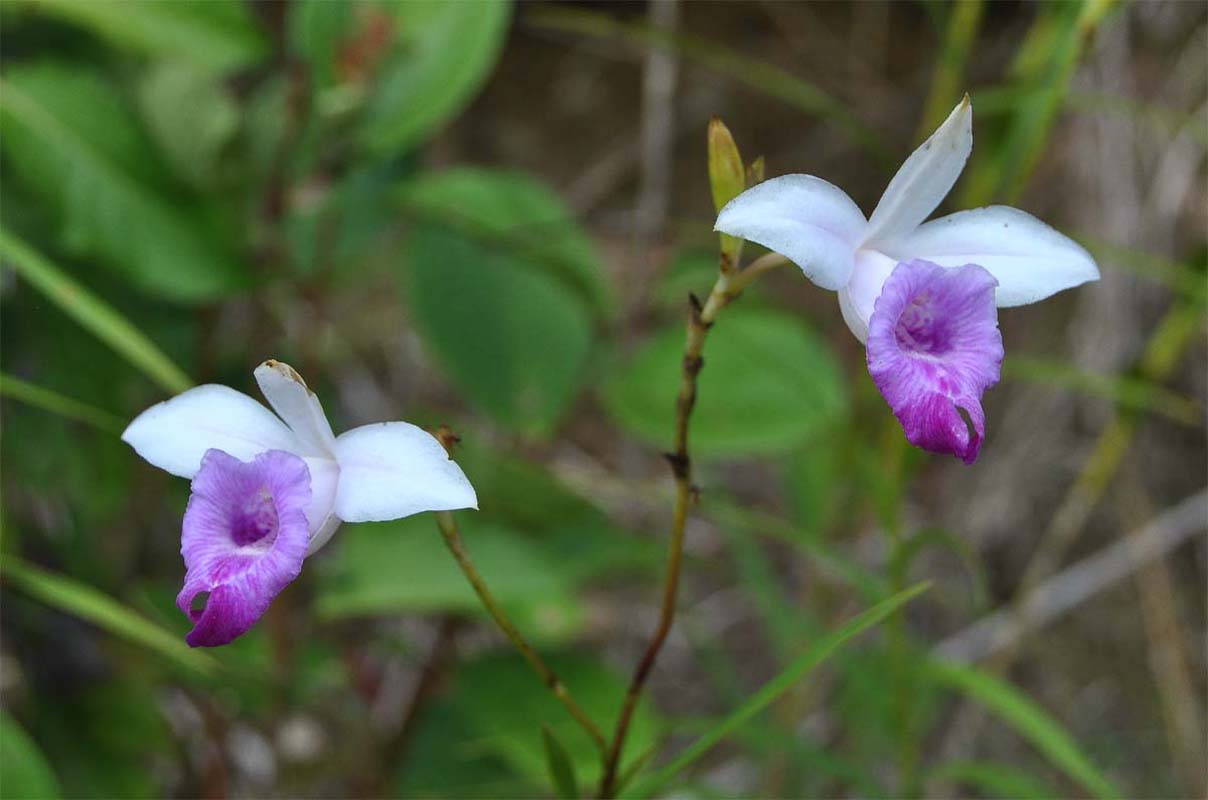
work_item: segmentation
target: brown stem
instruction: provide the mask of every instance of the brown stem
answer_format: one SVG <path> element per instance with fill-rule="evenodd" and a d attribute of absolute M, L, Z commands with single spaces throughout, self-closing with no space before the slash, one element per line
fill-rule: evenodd
<path fill-rule="evenodd" d="M 753 280 L 768 270 L 787 262 L 782 256 L 760 258 L 741 272 L 733 273 L 724 262 L 718 278 L 703 307 L 694 295 L 690 297 L 690 307 L 678 398 L 674 450 L 665 455 L 677 483 L 659 623 L 632 676 L 609 749 L 599 792 L 602 799 L 615 795 L 619 767 L 629 726 L 645 683 L 674 622 L 682 560 L 684 536 L 688 514 L 698 492 L 692 481 L 692 469 L 688 440 L 690 419 L 696 401 L 698 376 L 704 364 L 702 353 L 707 334 L 720 310 L 733 299 Z"/>

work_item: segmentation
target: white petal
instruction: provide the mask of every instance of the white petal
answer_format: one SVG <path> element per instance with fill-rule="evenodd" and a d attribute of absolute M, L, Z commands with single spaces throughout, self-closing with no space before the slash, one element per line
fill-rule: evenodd
<path fill-rule="evenodd" d="M 999 282 L 996 297 L 997 304 L 1002 307 L 1032 303 L 1063 290 L 1099 278 L 1099 271 L 1092 256 L 1077 243 L 1025 212 L 1007 206 L 993 206 L 960 212 L 926 223 L 909 235 L 882 245 L 882 249 L 899 260 L 918 258 L 949 267 L 977 264 L 989 271 Z"/>
<path fill-rule="evenodd" d="M 318 399 L 295 370 L 287 364 L 270 359 L 257 367 L 254 374 L 262 392 L 273 408 L 296 434 L 304 449 L 302 455 L 332 457 L 335 437 Z"/>
<path fill-rule="evenodd" d="M 316 551 L 328 541 L 339 526 L 340 520 L 334 509 L 340 474 L 339 468 L 335 460 L 323 458 L 305 458 L 311 477 L 311 500 L 305 511 L 309 526 L 310 536 L 308 555 Z"/>
<path fill-rule="evenodd" d="M 839 303 L 845 321 L 855 336 L 863 343 L 867 338 L 869 321 L 877 298 L 880 294 L 884 284 L 898 262 L 882 253 L 872 250 L 861 250 L 856 253 L 855 268 L 848 284 L 839 293 Z"/>
<path fill-rule="evenodd" d="M 836 290 L 845 284 L 851 272 L 855 244 L 862 236 L 867 222 L 856 204 L 839 188 L 815 176 L 794 174 L 773 178 L 745 191 L 721 209 L 714 230 L 755 242 L 783 255 L 796 263 L 810 280 L 825 289 Z"/>
<path fill-rule="evenodd" d="M 219 449 L 243 461 L 251 460 L 257 454 L 274 449 L 297 453 L 299 449 L 298 439 L 275 415 L 255 400 L 226 386 L 211 384 L 196 387 L 144 411 L 124 431 L 121 438 L 148 462 L 175 475 L 190 478 L 198 472 L 203 454 L 210 448 Z"/>
<path fill-rule="evenodd" d="M 352 522 L 396 519 L 424 511 L 477 508 L 477 499 L 473 488 L 459 466 L 449 458 L 440 443 L 424 430 L 405 422 L 387 422 L 359 427 L 344 433 L 336 439 L 335 449 L 340 469 L 340 477 L 335 509 L 341 520 Z"/>
<path fill-rule="evenodd" d="M 906 160 L 890 182 L 870 218 L 863 244 L 873 245 L 887 239 L 906 234 L 925 220 L 936 208 L 954 185 L 970 154 L 972 146 L 972 107 L 967 95 L 934 133 Z"/>

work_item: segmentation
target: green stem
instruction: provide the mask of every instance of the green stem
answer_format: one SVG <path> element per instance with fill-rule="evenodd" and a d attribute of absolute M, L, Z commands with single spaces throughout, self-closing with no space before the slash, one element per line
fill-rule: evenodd
<path fill-rule="evenodd" d="M 779 254 L 770 253 L 753 262 L 746 268 L 736 273 L 723 257 L 718 277 L 703 307 L 695 297 L 691 298 L 678 398 L 674 450 L 666 455 L 677 483 L 659 623 L 633 673 L 607 755 L 604 774 L 600 786 L 600 796 L 606 798 L 615 794 L 618 773 L 628 729 L 646 681 L 674 623 L 687 518 L 697 492 L 692 480 L 692 470 L 688 439 L 691 415 L 696 402 L 698 377 L 703 365 L 702 351 L 708 332 L 720 311 L 761 275 L 791 262 Z"/>
<path fill-rule="evenodd" d="M 436 521 L 448 548 L 485 608 L 496 624 L 525 659 L 552 693 L 591 738 L 603 755 L 607 750 L 607 743 L 600 730 L 574 699 L 569 690 L 556 674 L 541 658 L 523 637 L 491 592 L 465 549 L 460 530 L 452 513 L 447 511 L 435 512 Z"/>

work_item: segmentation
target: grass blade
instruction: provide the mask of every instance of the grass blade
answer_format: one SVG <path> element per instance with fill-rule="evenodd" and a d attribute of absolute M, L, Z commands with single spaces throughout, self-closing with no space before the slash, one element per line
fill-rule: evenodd
<path fill-rule="evenodd" d="M 850 640 L 884 620 L 889 615 L 929 587 L 929 583 L 921 583 L 884 600 L 853 618 L 838 629 L 818 640 L 779 674 L 766 684 L 735 711 L 698 739 L 668 765 L 635 785 L 625 796 L 635 798 L 649 797 L 663 787 L 678 773 L 704 755 L 726 737 L 746 723 Z"/>
<path fill-rule="evenodd" d="M 207 654 L 189 648 L 180 637 L 162 628 L 98 590 L 67 577 L 49 572 L 6 554 L 0 564 L 0 575 L 16 589 L 52 607 L 90 622 L 114 635 L 151 650 L 199 673 L 210 676 L 215 670 L 218 663 Z"/>
<path fill-rule="evenodd" d="M 964 93 L 963 83 L 965 67 L 982 19 L 984 6 L 982 0 L 957 0 L 948 7 L 949 18 L 942 49 L 937 63 L 923 117 L 914 141 L 923 141 L 941 124 Z"/>
<path fill-rule="evenodd" d="M 1132 411 L 1160 414 L 1176 422 L 1191 427 L 1203 427 L 1203 409 L 1195 399 L 1173 391 L 1155 382 L 1135 377 L 1103 374 L 1081 369 L 1059 360 L 1017 356 L 1004 363 L 1004 379 L 1021 380 L 1048 386 L 1058 386 L 1109 399 L 1121 408 Z"/>
<path fill-rule="evenodd" d="M 926 668 L 928 676 L 978 702 L 1028 741 L 1055 766 L 1098 798 L 1120 798 L 1120 792 L 1081 750 L 1073 738 L 1037 704 L 1013 686 L 974 668 L 947 662 L 931 661 Z"/>
<path fill-rule="evenodd" d="M 0 396 L 8 397 L 45 411 L 68 419 L 85 423 L 103 432 L 120 435 L 126 423 L 115 415 L 103 410 L 0 372 Z"/>
<path fill-rule="evenodd" d="M 148 338 L 124 317 L 106 303 L 78 284 L 43 256 L 7 230 L 0 228 L 0 256 L 12 265 L 20 275 L 79 324 L 113 349 L 165 390 L 175 394 L 191 387 L 191 382 L 184 372 Z"/>

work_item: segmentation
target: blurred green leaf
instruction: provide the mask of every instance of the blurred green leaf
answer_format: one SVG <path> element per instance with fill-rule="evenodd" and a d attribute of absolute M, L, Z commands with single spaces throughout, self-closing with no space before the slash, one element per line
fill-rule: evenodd
<path fill-rule="evenodd" d="M 0 798 L 15 800 L 41 800 L 45 798 L 57 798 L 61 796 L 59 785 L 54 773 L 38 746 L 18 724 L 6 713 L 0 710 Z"/>
<path fill-rule="evenodd" d="M 527 434 L 541 436 L 551 433 L 582 383 L 593 338 L 593 316 L 581 289 L 589 279 L 599 283 L 598 266 L 583 236 L 546 191 L 517 176 L 477 171 L 456 171 L 408 185 L 403 196 L 408 208 L 445 212 L 455 206 L 460 216 L 450 221 L 428 217 L 410 235 L 404 281 L 415 325 L 452 383 L 500 423 Z M 529 251 L 480 237 L 483 232 L 517 234 Z M 468 232 L 457 220 L 477 226 Z"/>
<path fill-rule="evenodd" d="M 432 519 L 427 514 L 393 522 L 361 524 L 341 536 L 340 546 L 325 565 L 316 604 L 318 613 L 329 620 L 361 615 L 448 612 L 484 614 L 478 599 L 447 550 Z M 563 639 L 580 625 L 584 613 L 573 593 L 573 584 L 557 562 L 528 539 L 500 526 L 480 522 L 467 514 L 462 521 L 466 548 L 493 593 L 524 632 L 538 640 Z"/>
<path fill-rule="evenodd" d="M 1091 761 L 1082 751 L 1075 740 L 1036 703 L 1013 686 L 976 668 L 947 662 L 929 661 L 926 667 L 926 673 L 941 684 L 960 692 L 983 706 L 1028 741 L 1055 766 L 1098 798 L 1120 798 L 1120 794 L 1113 784 Z"/>
<path fill-rule="evenodd" d="M 625 797 L 650 797 L 665 787 L 678 773 L 698 760 L 732 732 L 744 725 L 853 638 L 878 624 L 896 610 L 927 589 L 929 585 L 923 582 L 884 600 L 851 619 L 835 631 L 817 640 L 775 677 L 766 683 L 740 707 L 690 745 L 668 764 L 624 793 Z"/>
<path fill-rule="evenodd" d="M 0 372 L 0 396 L 6 396 L 65 418 L 86 423 L 104 432 L 116 435 L 120 435 L 126 423 L 115 415 L 90 405 Z"/>
<path fill-rule="evenodd" d="M 13 235 L 0 228 L 0 257 L 12 265 L 20 275 L 83 327 L 142 371 L 152 380 L 168 391 L 177 393 L 191 387 L 191 380 L 156 345 L 116 311 L 76 283 L 54 265 Z"/>
<path fill-rule="evenodd" d="M 373 93 L 367 102 L 361 138 L 367 148 L 382 156 L 413 147 L 436 131 L 465 107 L 485 82 L 500 53 L 510 17 L 510 4 L 502 0 L 480 0 L 476 2 L 441 2 L 437 0 L 411 0 L 405 3 L 384 3 L 380 7 L 390 15 L 396 46 L 391 50 L 376 77 Z"/>
<path fill-rule="evenodd" d="M 88 621 L 110 633 L 153 651 L 182 665 L 203 674 L 211 674 L 218 664 L 209 655 L 189 648 L 182 637 L 157 626 L 120 603 L 95 589 L 64 576 L 51 573 L 24 562 L 11 555 L 5 555 L 0 563 L 0 575 L 21 591 L 59 610 Z"/>
<path fill-rule="evenodd" d="M 998 797 L 1007 800 L 1046 800 L 1061 797 L 1062 793 L 1039 777 L 1022 771 L 1019 766 L 977 761 L 961 761 L 947 763 L 931 771 L 927 776 L 928 780 L 951 782 L 970 787 L 984 797 Z"/>
<path fill-rule="evenodd" d="M 463 167 L 421 177 L 405 184 L 399 195 L 407 214 L 423 224 L 445 228 L 483 247 L 505 252 L 530 268 L 542 272 L 579 296 L 583 303 L 602 316 L 610 314 L 615 305 L 614 292 L 591 240 L 559 197 L 546 185 L 522 172 Z"/>
<path fill-rule="evenodd" d="M 695 455 L 725 457 L 788 452 L 842 418 L 846 412 L 846 393 L 841 370 L 824 342 L 799 320 L 783 313 L 735 307 L 720 319 L 704 350 L 705 367 L 699 377 L 698 400 L 692 420 L 692 447 Z M 609 412 L 620 425 L 642 438 L 665 447 L 674 430 L 674 418 L 684 340 L 683 326 L 677 325 L 658 334 L 632 360 L 608 379 L 603 394 Z"/>
<path fill-rule="evenodd" d="M 47 64 L 7 70 L 0 100 L 0 141 L 11 169 L 56 210 L 64 246 L 74 254 L 94 257 L 144 291 L 165 299 L 193 302 L 219 297 L 247 284 L 243 269 L 189 204 L 174 196 L 158 181 L 146 142 L 118 96 L 109 86 L 81 68 Z"/>
<path fill-rule="evenodd" d="M 175 173 L 192 186 L 204 189 L 214 185 L 216 176 L 221 172 L 223 149 L 235 135 L 240 123 L 241 110 L 230 93 L 213 74 L 185 63 L 173 61 L 163 61 L 152 66 L 144 72 L 139 87 L 139 102 L 149 132 Z"/>
<path fill-rule="evenodd" d="M 470 716 L 454 698 L 437 698 L 422 712 L 414 740 L 408 748 L 407 756 L 396 769 L 395 796 L 407 798 L 449 798 L 455 800 L 470 798 L 513 798 L 525 800 L 541 796 L 547 783 L 545 775 L 536 776 L 520 775 L 496 753 L 495 749 L 474 735 Z"/>
<path fill-rule="evenodd" d="M 948 18 L 941 51 L 935 67 L 927 100 L 915 141 L 924 141 L 941 124 L 964 93 L 963 88 L 965 67 L 971 50 L 975 42 L 983 14 L 984 6 L 983 0 L 958 0 L 945 6 Z"/>
<path fill-rule="evenodd" d="M 251 66 L 268 54 L 268 42 L 254 21 L 248 4 L 234 0 L 175 0 L 169 3 L 158 0 L 39 0 L 30 5 L 39 11 L 85 27 L 114 45 L 137 53 L 183 60 L 214 70 L 230 70 Z"/>
<path fill-rule="evenodd" d="M 497 754 L 521 774 L 542 782 L 548 779 L 547 761 L 541 726 L 547 725 L 563 746 L 577 775 L 598 774 L 601 765 L 599 750 L 550 692 L 532 673 L 518 655 L 510 652 L 479 659 L 459 668 L 453 689 L 457 703 L 479 736 L 483 747 Z M 611 729 L 621 705 L 627 685 L 623 677 L 600 662 L 578 654 L 542 655 L 572 693 L 585 712 L 605 730 Z M 633 755 L 643 753 L 656 743 L 662 723 L 644 701 L 633 715 L 626 750 Z"/>
<path fill-rule="evenodd" d="M 985 205 L 1000 198 L 1010 203 L 1017 201 L 1047 145 L 1052 128 L 1065 101 L 1071 78 L 1081 56 L 1095 31 L 1116 4 L 1111 0 L 1082 0 L 1078 3 L 1063 3 L 1040 6 L 1034 22 L 1018 51 L 1012 69 L 1014 76 L 1023 83 L 1041 87 L 1040 91 L 1022 95 L 1008 121 L 1007 129 L 1001 140 L 989 146 L 983 146 L 971 164 L 958 205 L 962 208 Z"/>
<path fill-rule="evenodd" d="M 543 724 L 541 730 L 547 758 L 547 763 L 551 782 L 562 800 L 578 800 L 579 796 L 578 782 L 573 764 L 566 750 L 555 737 L 549 725 Z"/>

